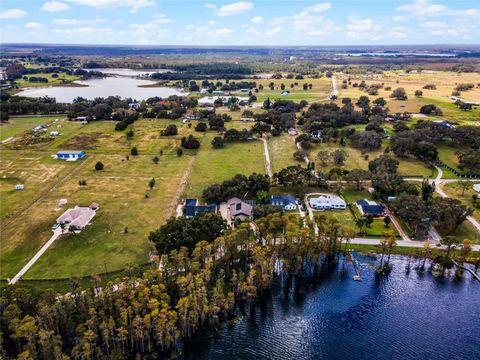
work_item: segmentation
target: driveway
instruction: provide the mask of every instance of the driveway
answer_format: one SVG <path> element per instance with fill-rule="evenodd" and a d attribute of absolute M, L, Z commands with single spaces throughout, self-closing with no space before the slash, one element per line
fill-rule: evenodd
<path fill-rule="evenodd" d="M 16 283 L 35 263 L 45 252 L 53 243 L 61 234 L 62 236 L 63 230 L 59 227 L 53 231 L 53 235 L 52 236 L 42 247 L 24 267 L 10 280 L 8 284 L 11 285 Z"/>

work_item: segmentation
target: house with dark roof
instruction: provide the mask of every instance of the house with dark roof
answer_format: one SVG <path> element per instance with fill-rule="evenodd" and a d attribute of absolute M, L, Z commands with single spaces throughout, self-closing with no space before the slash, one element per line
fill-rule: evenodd
<path fill-rule="evenodd" d="M 216 213 L 217 211 L 217 205 L 215 204 L 201 205 L 198 204 L 198 200 L 196 199 L 186 199 L 184 209 L 185 217 L 188 219 L 192 218 L 197 215 L 204 213 L 211 212 Z"/>
<path fill-rule="evenodd" d="M 227 201 L 227 205 L 230 213 L 230 217 L 233 219 L 237 219 L 244 220 L 252 217 L 253 206 L 245 202 L 240 199 L 235 197 L 236 198 L 232 198 Z"/>
<path fill-rule="evenodd" d="M 360 200 L 356 201 L 356 205 L 362 215 L 362 216 L 366 216 L 381 217 L 385 216 L 385 208 L 383 205 L 379 204 L 374 201 L 372 201 L 365 199 Z"/>
<path fill-rule="evenodd" d="M 290 195 L 271 195 L 271 196 L 268 202 L 270 205 L 275 206 L 281 207 L 286 210 L 295 210 L 297 206 L 296 203 L 294 196 Z"/>

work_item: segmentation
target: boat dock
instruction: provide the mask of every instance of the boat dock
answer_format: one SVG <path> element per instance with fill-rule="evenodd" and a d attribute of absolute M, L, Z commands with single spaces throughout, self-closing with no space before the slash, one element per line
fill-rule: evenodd
<path fill-rule="evenodd" d="M 351 262 L 352 262 L 355 271 L 355 275 L 353 275 L 353 280 L 358 281 L 362 281 L 362 280 L 359 267 L 353 255 L 354 254 L 349 253 Z"/>

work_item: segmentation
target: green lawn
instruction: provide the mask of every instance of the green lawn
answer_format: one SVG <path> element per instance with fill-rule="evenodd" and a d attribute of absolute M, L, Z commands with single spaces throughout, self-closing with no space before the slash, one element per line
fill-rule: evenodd
<path fill-rule="evenodd" d="M 273 136 L 268 139 L 268 145 L 271 164 L 272 172 L 275 173 L 288 166 L 301 164 L 302 166 L 306 164 L 303 162 L 298 162 L 293 158 L 293 154 L 297 149 L 294 141 L 294 137 L 287 135 L 283 134 L 280 136 Z"/>
<path fill-rule="evenodd" d="M 158 165 L 153 164 L 150 156 L 136 156 L 127 161 L 120 155 L 96 154 L 87 159 L 80 171 L 66 181 L 59 184 L 55 191 L 46 194 L 43 199 L 13 224 L 5 228 L 4 235 L 9 239 L 9 243 L 5 245 L 0 256 L 2 263 L 2 278 L 11 276 L 22 267 L 35 252 L 51 235 L 50 227 L 65 208 L 77 205 L 87 205 L 94 201 L 99 203 L 101 208 L 91 224 L 79 234 L 61 238 L 54 243 L 25 276 L 25 278 L 42 278 L 80 276 L 105 271 L 105 264 L 109 272 L 124 267 L 129 263 L 143 263 L 148 261 L 149 244 L 147 239 L 149 232 L 157 228 L 173 213 L 179 194 L 178 187 L 190 158 L 163 155 Z M 60 198 L 67 198 L 69 204 L 60 211 L 54 211 Z M 100 172 L 94 171 L 94 164 L 97 160 L 105 164 L 105 169 Z M 148 183 L 152 177 L 156 179 L 156 184 L 153 190 L 149 190 Z M 86 180 L 87 186 L 78 185 L 78 180 Z"/>
<path fill-rule="evenodd" d="M 212 138 L 218 135 L 213 132 L 207 132 L 201 142 L 201 146 L 196 156 L 186 189 L 183 195 L 186 198 L 200 198 L 204 188 L 213 183 L 218 183 L 228 179 L 239 173 L 249 175 L 254 172 L 258 173 L 265 174 L 265 164 L 263 150 L 263 143 L 258 140 L 254 140 L 246 142 L 242 142 L 226 143 L 224 148 L 218 149 L 214 149 L 211 144 Z"/>
<path fill-rule="evenodd" d="M 62 116 L 50 116 L 46 117 L 11 117 L 8 122 L 0 123 L 0 142 L 8 138 L 24 132 L 42 124 L 51 124 L 54 119 L 62 119 Z M 49 127 L 49 131 L 53 131 L 57 130 L 55 126 L 51 126 L 51 130 Z"/>
<path fill-rule="evenodd" d="M 30 74 L 26 75 L 27 78 L 34 77 L 40 77 L 48 79 L 48 83 L 31 82 L 22 78 L 15 81 L 18 86 L 22 88 L 27 87 L 50 86 L 55 86 L 64 85 L 65 83 L 69 83 L 80 78 L 79 76 L 73 75 L 69 75 L 65 73 L 59 73 L 57 78 L 52 77 L 53 73 L 40 73 L 36 74 Z"/>

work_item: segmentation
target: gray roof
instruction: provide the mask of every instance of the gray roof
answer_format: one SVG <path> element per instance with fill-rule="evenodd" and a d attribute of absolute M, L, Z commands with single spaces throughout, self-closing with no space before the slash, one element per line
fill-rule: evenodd
<path fill-rule="evenodd" d="M 229 207 L 230 211 L 230 215 L 234 217 L 240 215 L 251 216 L 253 207 L 249 204 L 237 198 L 231 198 L 233 199 L 229 199 L 227 203 Z"/>

